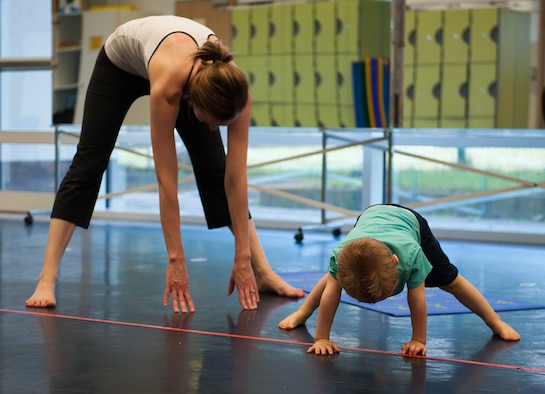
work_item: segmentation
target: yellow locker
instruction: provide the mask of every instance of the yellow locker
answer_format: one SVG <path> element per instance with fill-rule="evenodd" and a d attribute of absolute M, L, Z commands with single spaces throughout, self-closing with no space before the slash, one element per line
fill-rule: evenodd
<path fill-rule="evenodd" d="M 437 40 L 437 36 L 440 32 L 442 28 L 442 11 L 420 11 L 416 13 L 416 60 L 418 65 L 427 64 L 440 64 L 441 46 Z"/>
<path fill-rule="evenodd" d="M 411 127 L 414 128 L 434 129 L 439 127 L 439 124 L 437 116 L 436 118 L 420 118 L 422 119 L 415 118 Z M 410 127 L 408 126 L 403 126 L 406 127 Z"/>
<path fill-rule="evenodd" d="M 262 55 L 266 54 L 268 49 L 269 29 L 269 7 L 254 7 L 250 9 L 250 44 L 249 42 L 250 53 L 256 55 Z"/>
<path fill-rule="evenodd" d="M 441 118 L 438 127 L 444 128 L 455 129 L 462 129 L 467 127 L 467 122 L 465 118 Z"/>
<path fill-rule="evenodd" d="M 264 55 L 259 56 L 255 55 L 248 58 L 248 68 L 247 77 L 249 81 L 253 102 L 266 102 L 269 100 L 268 71 L 268 57 Z"/>
<path fill-rule="evenodd" d="M 270 11 L 269 34 L 270 53 L 274 55 L 289 53 L 292 51 L 291 44 L 291 27 L 292 23 L 291 16 L 291 5 L 270 5 Z"/>
<path fill-rule="evenodd" d="M 332 54 L 322 54 L 316 64 L 316 68 L 314 74 L 314 84 L 317 96 L 317 101 L 320 105 L 327 104 L 336 104 L 337 84 L 337 73 L 335 67 L 335 56 Z"/>
<path fill-rule="evenodd" d="M 493 8 L 489 9 L 475 9 L 470 11 L 471 25 L 470 43 L 471 49 L 471 62 L 496 62 L 497 58 L 497 48 L 498 18 L 498 10 Z"/>
<path fill-rule="evenodd" d="M 443 65 L 442 71 L 443 69 L 441 88 L 441 98 L 440 105 L 441 109 L 440 114 L 441 118 L 456 117 L 464 117 L 466 114 L 468 79 L 467 65 Z"/>
<path fill-rule="evenodd" d="M 295 111 L 294 124 L 298 127 L 316 127 L 317 125 L 316 114 L 316 110 L 314 104 L 306 104 L 297 103 L 295 106 Z"/>
<path fill-rule="evenodd" d="M 248 79 L 248 72 L 251 71 L 250 68 L 251 57 L 247 55 L 237 55 L 235 52 L 233 60 L 238 67 L 246 74 L 246 75 Z"/>
<path fill-rule="evenodd" d="M 415 51 L 416 45 L 416 35 L 417 35 L 415 22 L 416 14 L 414 11 L 407 11 L 405 14 L 405 38 L 404 57 L 404 61 L 405 65 L 413 65 L 416 61 L 415 57 L 416 53 Z"/>
<path fill-rule="evenodd" d="M 270 118 L 271 126 L 280 127 L 294 127 L 294 110 L 293 105 L 289 104 L 277 103 L 273 103 L 270 107 Z"/>
<path fill-rule="evenodd" d="M 316 12 L 315 27 L 316 51 L 318 53 L 333 53 L 335 49 L 335 45 L 337 33 L 337 23 L 336 14 L 338 2 L 331 2 L 316 2 Z"/>
<path fill-rule="evenodd" d="M 465 63 L 468 61 L 469 43 L 469 10 L 446 10 L 444 14 L 443 43 L 443 59 L 444 63 Z"/>
<path fill-rule="evenodd" d="M 293 22 L 294 50 L 297 55 L 304 54 L 309 54 L 313 52 L 314 26 L 314 11 L 316 6 L 316 2 L 309 2 L 305 3 L 298 3 L 293 5 L 294 9 L 293 10 L 294 18 Z"/>
<path fill-rule="evenodd" d="M 470 117 L 468 120 L 468 128 L 474 128 L 491 129 L 496 127 L 495 125 L 495 121 L 493 117 Z"/>
<path fill-rule="evenodd" d="M 415 76 L 416 68 L 411 65 L 405 65 L 404 70 L 404 86 L 403 109 L 403 127 L 412 127 L 413 120 L 414 116 L 414 103 L 415 91 L 416 87 L 414 82 L 415 80 Z"/>
<path fill-rule="evenodd" d="M 291 54 L 285 55 L 277 55 L 269 58 L 268 79 L 269 89 L 268 98 L 270 102 L 281 103 L 293 103 L 293 94 L 294 90 L 293 83 L 293 72 L 292 67 Z"/>
<path fill-rule="evenodd" d="M 302 55 L 298 54 L 295 58 L 295 63 L 294 78 L 293 82 L 294 86 L 294 97 L 297 103 L 314 103 L 314 90 L 315 92 L 314 81 L 315 78 L 314 73 L 313 55 Z"/>
<path fill-rule="evenodd" d="M 335 128 L 339 127 L 339 112 L 336 106 L 324 104 L 320 104 L 317 108 L 318 108 L 317 115 L 317 121 L 316 125 L 321 127 L 328 128 Z"/>
<path fill-rule="evenodd" d="M 360 10 L 359 8 L 360 0 L 345 0 L 336 2 L 338 9 L 338 32 L 336 44 L 336 50 L 340 53 L 358 53 L 359 29 L 359 14 Z"/>
<path fill-rule="evenodd" d="M 496 106 L 496 64 L 472 64 L 470 67 L 470 72 L 468 96 L 468 113 L 469 117 L 480 116 L 487 116 L 494 117 Z"/>
<path fill-rule="evenodd" d="M 438 96 L 440 84 L 440 70 L 438 65 L 433 65 L 429 66 L 416 66 L 416 74 L 414 96 L 414 112 L 415 118 L 428 117 L 438 117 L 439 113 L 439 98 Z"/>
<path fill-rule="evenodd" d="M 340 113 L 339 117 L 340 115 L 339 123 L 338 127 L 347 128 L 355 128 L 356 126 L 355 114 L 354 107 L 353 105 L 341 105 L 339 109 Z"/>
<path fill-rule="evenodd" d="M 250 37 L 250 31 L 249 8 L 241 8 L 239 9 L 234 9 L 231 14 L 232 31 L 231 42 L 231 48 L 234 54 L 240 53 L 247 54 L 248 48 Z"/>
<path fill-rule="evenodd" d="M 255 101 L 252 105 L 251 124 L 252 126 L 267 127 L 271 126 L 270 111 L 270 107 L 268 103 L 255 103 Z"/>
<path fill-rule="evenodd" d="M 358 55 L 354 54 L 340 54 L 337 58 L 337 87 L 339 103 L 342 105 L 353 105 L 354 99 L 353 85 L 352 78 L 352 63 L 356 61 Z"/>

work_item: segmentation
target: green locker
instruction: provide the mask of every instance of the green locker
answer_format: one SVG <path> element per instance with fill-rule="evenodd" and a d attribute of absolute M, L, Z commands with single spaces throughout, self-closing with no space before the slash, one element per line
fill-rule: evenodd
<path fill-rule="evenodd" d="M 440 123 L 438 127 L 442 128 L 457 129 L 463 129 L 467 127 L 466 124 L 467 122 L 465 118 L 440 118 Z"/>
<path fill-rule="evenodd" d="M 273 55 L 291 53 L 292 50 L 291 45 L 291 26 L 292 22 L 291 17 L 291 5 L 272 5 L 270 8 L 269 35 L 270 53 Z"/>
<path fill-rule="evenodd" d="M 357 58 L 357 54 L 353 53 L 354 54 L 341 54 L 337 56 L 337 81 L 338 100 L 341 105 L 352 105 L 354 101 L 354 96 L 352 78 L 352 64 Z"/>
<path fill-rule="evenodd" d="M 267 54 L 269 34 L 269 11 L 270 7 L 252 7 L 250 10 L 250 46 L 249 44 L 250 54 L 257 55 L 262 55 Z"/>
<path fill-rule="evenodd" d="M 404 68 L 404 86 L 403 109 L 403 127 L 412 127 L 414 115 L 414 102 L 415 90 L 416 88 L 414 83 L 415 77 L 416 67 L 411 66 L 406 64 Z"/>
<path fill-rule="evenodd" d="M 297 103 L 313 104 L 315 100 L 314 95 L 315 87 L 314 89 L 315 82 L 313 56 L 308 54 L 302 55 L 298 54 L 295 58 L 295 67 L 293 80 L 294 88 L 294 98 Z"/>
<path fill-rule="evenodd" d="M 468 128 L 474 128 L 491 129 L 496 127 L 495 122 L 493 117 L 470 117 L 468 120 Z"/>
<path fill-rule="evenodd" d="M 315 34 L 315 38 L 317 43 L 316 48 L 316 53 L 322 54 L 324 53 L 329 54 L 335 51 L 337 23 L 336 13 L 338 2 L 325 2 L 316 2 Z"/>
<path fill-rule="evenodd" d="M 432 65 L 430 66 L 416 66 L 416 74 L 414 96 L 414 110 L 415 118 L 430 117 L 439 117 L 439 95 L 438 97 L 440 82 L 440 69 L 438 65 Z"/>
<path fill-rule="evenodd" d="M 340 53 L 358 53 L 358 43 L 360 36 L 358 29 L 359 23 L 359 8 L 360 0 L 345 0 L 336 2 L 338 9 L 337 16 L 338 14 L 338 33 L 336 43 L 336 50 Z"/>
<path fill-rule="evenodd" d="M 248 78 L 248 72 L 250 71 L 251 63 L 251 57 L 246 55 L 237 55 L 235 52 L 233 60 L 238 67 L 245 73 L 247 78 Z"/>
<path fill-rule="evenodd" d="M 293 83 L 293 71 L 292 67 L 291 54 L 279 55 L 269 57 L 268 80 L 269 89 L 268 98 L 270 102 L 279 103 L 284 103 L 289 104 L 293 103 L 294 90 Z"/>
<path fill-rule="evenodd" d="M 249 57 L 247 77 L 249 81 L 253 102 L 266 102 L 269 100 L 268 73 L 268 57 L 265 55 L 256 55 Z"/>
<path fill-rule="evenodd" d="M 269 103 L 259 103 L 253 102 L 252 108 L 251 123 L 252 126 L 269 127 L 271 124 Z"/>
<path fill-rule="evenodd" d="M 443 45 L 443 63 L 460 63 L 464 64 L 468 62 L 469 41 L 468 43 L 469 25 L 469 10 L 449 10 L 444 12 Z"/>
<path fill-rule="evenodd" d="M 412 126 L 410 127 L 417 128 L 432 129 L 439 128 L 439 124 L 438 119 L 437 117 L 433 118 L 434 117 L 430 118 L 423 118 L 419 119 L 415 118 Z M 407 127 L 409 126 L 404 126 Z"/>
<path fill-rule="evenodd" d="M 416 38 L 416 60 L 418 65 L 429 64 L 439 64 L 441 57 L 441 46 L 438 41 L 438 37 L 441 33 L 442 25 L 442 11 L 425 11 L 425 12 L 416 12 L 416 27 L 417 31 Z"/>
<path fill-rule="evenodd" d="M 474 10 L 470 10 L 471 28 L 470 40 L 471 52 L 471 62 L 497 62 L 497 45 L 496 41 L 498 37 L 498 9 L 476 9 Z"/>
<path fill-rule="evenodd" d="M 340 113 L 340 118 L 338 127 L 349 128 L 356 128 L 355 113 L 353 105 L 341 105 L 339 109 Z"/>
<path fill-rule="evenodd" d="M 274 103 L 270 105 L 270 117 L 271 126 L 284 127 L 290 127 L 294 126 L 294 110 L 293 105 Z"/>
<path fill-rule="evenodd" d="M 323 54 L 320 59 L 316 64 L 316 68 L 314 72 L 314 84 L 317 96 L 317 103 L 321 105 L 328 104 L 328 105 L 336 103 L 337 83 L 337 74 L 335 66 L 335 55 L 331 54 L 327 55 Z"/>
<path fill-rule="evenodd" d="M 316 112 L 314 104 L 306 104 L 296 103 L 295 106 L 295 113 L 294 124 L 298 127 L 316 127 L 317 125 Z"/>
<path fill-rule="evenodd" d="M 416 57 L 416 37 L 417 33 L 415 24 L 416 12 L 412 11 L 407 11 L 405 14 L 405 36 L 404 59 L 405 66 L 410 66 L 416 63 L 415 55 Z"/>
<path fill-rule="evenodd" d="M 306 3 L 298 3 L 293 5 L 293 10 L 294 18 L 293 22 L 294 50 L 297 55 L 304 54 L 309 54 L 313 52 L 314 29 L 314 12 L 316 3 L 312 2 Z"/>
<path fill-rule="evenodd" d="M 334 128 L 339 127 L 339 112 L 336 106 L 324 104 L 318 105 L 317 118 L 317 125 L 320 127 L 330 128 Z"/>
<path fill-rule="evenodd" d="M 467 94 L 468 82 L 468 73 L 466 65 L 448 65 L 444 64 L 442 70 L 443 70 L 441 87 L 440 114 L 441 118 L 456 117 L 465 117 L 466 115 Z"/>
<path fill-rule="evenodd" d="M 236 53 L 246 54 L 249 48 L 248 48 L 250 37 L 250 31 L 249 8 L 241 8 L 239 9 L 234 9 L 231 14 L 232 31 L 231 42 L 231 48 L 234 54 L 238 54 Z"/>
<path fill-rule="evenodd" d="M 496 112 L 496 99 L 495 94 L 497 86 L 496 85 L 496 64 L 472 64 L 470 67 L 468 106 L 468 113 L 469 117 L 479 116 L 494 117 Z"/>

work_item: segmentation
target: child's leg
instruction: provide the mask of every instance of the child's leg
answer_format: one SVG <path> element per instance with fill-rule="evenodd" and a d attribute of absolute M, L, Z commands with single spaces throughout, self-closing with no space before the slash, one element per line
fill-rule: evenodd
<path fill-rule="evenodd" d="M 298 326 L 305 324 L 306 321 L 319 306 L 321 297 L 326 285 L 327 279 L 330 274 L 326 273 L 313 288 L 298 310 L 294 312 L 284 319 L 279 324 L 279 328 L 288 330 L 296 328 Z"/>
<path fill-rule="evenodd" d="M 459 274 L 454 281 L 448 285 L 440 287 L 441 289 L 452 294 L 465 306 L 480 317 L 490 327 L 494 334 L 507 341 L 516 341 L 520 340 L 520 335 L 511 327 L 507 323 L 503 322 L 498 314 L 494 310 L 478 289 L 477 289 L 468 281 Z"/>

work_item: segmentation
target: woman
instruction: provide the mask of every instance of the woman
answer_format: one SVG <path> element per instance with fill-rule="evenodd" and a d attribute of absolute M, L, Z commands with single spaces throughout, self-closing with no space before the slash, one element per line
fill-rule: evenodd
<path fill-rule="evenodd" d="M 71 166 L 59 188 L 53 208 L 43 266 L 34 294 L 25 302 L 28 307 L 52 307 L 56 306 L 55 289 L 61 259 L 76 226 L 88 228 L 102 178 L 126 113 L 133 102 L 142 95 L 150 94 L 151 138 L 159 190 L 160 216 L 168 257 L 165 289 L 163 302 L 166 307 L 171 296 L 174 312 L 194 312 L 194 307 L 189 290 L 189 281 L 180 231 L 178 192 L 178 166 L 175 146 L 174 127 L 182 138 L 190 156 L 209 229 L 228 225 L 235 237 L 235 253 L 228 294 L 237 288 L 240 304 L 245 309 L 256 309 L 259 298 L 258 290 L 290 297 L 302 297 L 305 293 L 290 286 L 271 270 L 248 212 L 246 164 L 251 105 L 246 78 L 233 62 L 232 57 L 209 28 L 189 19 L 173 16 L 152 16 L 127 22 L 119 27 L 107 40 L 98 57 L 87 91 L 80 141 Z M 226 156 L 218 128 L 221 124 L 228 126 L 228 152 Z"/>

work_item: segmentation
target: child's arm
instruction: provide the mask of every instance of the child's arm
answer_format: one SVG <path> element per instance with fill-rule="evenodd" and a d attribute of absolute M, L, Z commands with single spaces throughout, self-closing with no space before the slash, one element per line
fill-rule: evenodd
<path fill-rule="evenodd" d="M 402 353 L 411 355 L 426 354 L 427 319 L 427 311 L 425 295 L 425 286 L 423 282 L 421 285 L 413 289 L 408 289 L 407 296 L 408 304 L 411 312 L 412 334 L 411 340 L 402 346 Z"/>
<path fill-rule="evenodd" d="M 338 305 L 339 306 L 342 289 L 338 282 L 330 275 L 329 275 L 323 292 L 321 298 L 318 313 L 315 341 L 314 345 L 307 350 L 307 353 L 312 353 L 324 355 L 333 354 L 339 351 L 339 347 L 334 343 L 329 340 L 330 332 Z"/>

